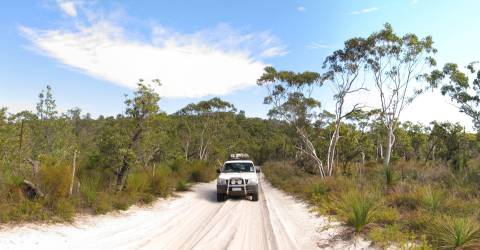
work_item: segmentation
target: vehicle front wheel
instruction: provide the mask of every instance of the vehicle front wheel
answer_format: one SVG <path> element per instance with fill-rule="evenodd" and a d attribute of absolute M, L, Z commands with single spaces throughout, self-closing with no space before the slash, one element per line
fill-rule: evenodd
<path fill-rule="evenodd" d="M 254 193 L 253 195 L 252 193 L 252 201 L 258 201 L 258 193 Z"/>
<path fill-rule="evenodd" d="M 220 201 L 225 201 L 226 199 L 226 194 L 217 193 L 217 201 L 222 202 Z"/>

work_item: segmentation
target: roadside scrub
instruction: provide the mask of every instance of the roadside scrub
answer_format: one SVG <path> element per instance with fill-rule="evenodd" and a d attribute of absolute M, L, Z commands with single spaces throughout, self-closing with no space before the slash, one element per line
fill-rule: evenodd
<path fill-rule="evenodd" d="M 215 166 L 204 161 L 193 161 L 189 162 L 180 160 L 160 163 L 154 167 L 135 167 L 129 175 L 124 190 L 118 191 L 115 187 L 115 179 L 113 173 L 86 166 L 81 167 L 75 180 L 72 195 L 69 194 L 71 179 L 71 168 L 66 164 L 52 160 L 45 160 L 36 176 L 31 176 L 46 195 L 32 199 L 28 198 L 22 188 L 22 179 L 18 177 L 16 173 L 6 172 L 1 174 L 3 179 L 0 183 L 0 223 L 14 223 L 34 221 L 53 222 L 71 221 L 76 213 L 85 213 L 102 214 L 115 210 L 125 210 L 134 204 L 148 204 L 154 201 L 159 197 L 168 197 L 175 191 L 187 191 L 192 183 L 199 182 L 208 182 L 216 178 Z"/>
<path fill-rule="evenodd" d="M 479 216 L 480 194 L 477 189 L 479 185 L 474 177 L 478 175 L 479 171 L 474 169 L 455 173 L 446 170 L 447 166 L 437 165 L 427 165 L 415 162 L 396 162 L 402 164 L 403 176 L 396 172 L 393 177 L 393 181 L 390 185 L 386 185 L 382 164 L 371 162 L 362 167 L 353 165 L 353 171 L 347 175 L 338 174 L 326 179 L 322 179 L 318 176 L 303 171 L 292 163 L 283 163 L 271 162 L 264 165 L 262 169 L 265 176 L 272 185 L 293 195 L 305 201 L 321 214 L 333 216 L 352 228 L 353 233 L 360 234 L 369 239 L 378 247 L 383 248 L 394 245 L 402 249 L 480 249 L 480 229 Z"/>

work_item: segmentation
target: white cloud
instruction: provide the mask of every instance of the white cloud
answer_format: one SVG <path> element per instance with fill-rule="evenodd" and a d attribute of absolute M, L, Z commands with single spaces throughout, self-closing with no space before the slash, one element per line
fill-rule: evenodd
<path fill-rule="evenodd" d="M 263 50 L 260 54 L 261 57 L 266 58 L 282 56 L 287 54 L 284 47 L 280 46 L 275 46 L 277 47 L 273 47 Z"/>
<path fill-rule="evenodd" d="M 64 0 L 57 0 L 57 3 L 62 12 L 71 17 L 76 17 L 77 15 L 76 2 L 72 1 Z"/>
<path fill-rule="evenodd" d="M 330 48 L 330 46 L 325 44 L 321 42 L 312 42 L 306 46 L 309 49 L 325 49 Z"/>
<path fill-rule="evenodd" d="M 350 13 L 356 15 L 361 14 L 369 13 L 372 12 L 377 11 L 380 9 L 377 7 L 369 7 L 371 8 L 366 8 L 359 10 L 357 10 Z"/>
<path fill-rule="evenodd" d="M 466 115 L 460 112 L 458 108 L 446 97 L 441 95 L 441 93 L 437 90 L 429 91 L 415 98 L 412 103 L 407 106 L 402 112 L 399 119 L 403 122 L 407 121 L 418 122 L 428 126 L 431 121 L 445 122 L 447 121 L 455 123 L 458 122 L 461 124 L 465 125 L 468 131 L 473 131 L 473 124 L 471 119 Z M 362 91 L 351 94 L 347 99 L 345 105 L 345 110 L 352 108 L 354 104 L 359 103 L 367 109 L 378 108 L 380 107 L 380 101 L 377 89 L 375 89 L 372 85 L 367 83 L 367 87 L 370 91 Z M 325 107 L 331 110 L 334 108 L 334 101 L 325 105 Z"/>
<path fill-rule="evenodd" d="M 301 12 L 307 11 L 306 10 L 306 8 L 304 6 L 300 6 L 296 9 Z"/>
<path fill-rule="evenodd" d="M 258 78 L 266 65 L 260 58 L 283 55 L 287 53 L 284 46 L 270 32 L 248 33 L 244 34 L 234 30 L 230 26 L 223 24 L 211 29 L 202 30 L 191 34 L 181 34 L 160 26 L 154 26 L 151 41 L 145 41 L 134 39 L 122 27 L 106 21 L 100 21 L 88 26 L 79 26 L 73 30 L 38 30 L 21 26 L 21 31 L 33 44 L 36 49 L 66 65 L 92 76 L 131 88 L 135 88 L 138 79 L 161 79 L 162 85 L 158 90 L 162 97 L 199 97 L 209 95 L 221 95 L 256 84 Z"/>

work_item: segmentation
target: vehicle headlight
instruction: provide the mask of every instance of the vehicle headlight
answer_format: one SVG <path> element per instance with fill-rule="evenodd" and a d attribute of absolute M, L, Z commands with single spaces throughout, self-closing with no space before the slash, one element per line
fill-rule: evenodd
<path fill-rule="evenodd" d="M 248 179 L 248 183 L 251 184 L 257 184 L 258 183 L 258 179 L 256 178 L 250 178 L 252 179 Z"/>
<path fill-rule="evenodd" d="M 227 184 L 227 179 L 223 179 L 219 178 L 217 180 L 217 184 L 224 185 L 222 184 Z"/>

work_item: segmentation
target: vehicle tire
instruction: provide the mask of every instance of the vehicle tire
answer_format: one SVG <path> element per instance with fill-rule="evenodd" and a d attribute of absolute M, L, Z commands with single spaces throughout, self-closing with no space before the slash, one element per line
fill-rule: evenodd
<path fill-rule="evenodd" d="M 258 201 L 258 193 L 254 193 L 253 195 L 252 193 L 252 201 Z"/>
<path fill-rule="evenodd" d="M 226 194 L 217 193 L 217 201 L 221 202 L 226 200 Z"/>

